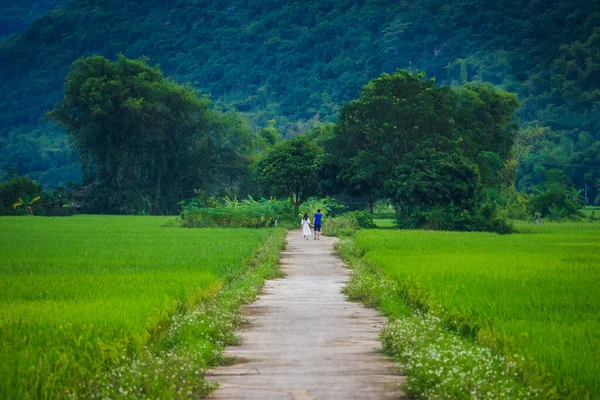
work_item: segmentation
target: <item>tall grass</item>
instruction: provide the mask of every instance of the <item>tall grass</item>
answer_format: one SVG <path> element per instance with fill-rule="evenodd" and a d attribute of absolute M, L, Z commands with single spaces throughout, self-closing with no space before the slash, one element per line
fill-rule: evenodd
<path fill-rule="evenodd" d="M 525 233 L 505 236 L 483 233 L 464 233 L 417 231 L 361 231 L 357 233 L 356 244 L 364 253 L 365 260 L 381 269 L 384 274 L 399 282 L 406 300 L 417 308 L 430 309 L 439 303 L 450 326 L 487 344 L 497 346 L 507 352 L 516 351 L 526 356 L 529 382 L 542 384 L 550 380 L 563 395 L 600 397 L 600 225 L 587 223 L 571 223 L 567 224 L 519 225 Z"/>
<path fill-rule="evenodd" d="M 226 279 L 240 272 L 244 262 L 267 236 L 267 230 L 219 229 L 193 230 L 160 227 L 167 219 L 160 217 L 77 216 L 69 218 L 0 218 L 0 355 L 0 398 L 53 398 L 66 396 L 76 383 L 101 373 L 123 357 L 134 354 L 163 330 L 170 317 L 215 294 Z"/>

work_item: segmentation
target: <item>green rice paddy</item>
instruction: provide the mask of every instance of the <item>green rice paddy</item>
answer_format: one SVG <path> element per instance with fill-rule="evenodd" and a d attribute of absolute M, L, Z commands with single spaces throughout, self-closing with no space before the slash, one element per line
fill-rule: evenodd
<path fill-rule="evenodd" d="M 133 354 L 157 335 L 170 316 L 218 292 L 224 281 L 238 272 L 268 235 L 267 230 L 231 229 L 186 229 L 161 227 L 168 219 L 160 217 L 78 216 L 69 218 L 0 217 L 0 355 L 0 399 L 64 397 L 69 386 L 102 372 L 120 358 Z"/>
<path fill-rule="evenodd" d="M 504 236 L 486 233 L 465 233 L 422 231 L 375 230 L 361 231 L 356 236 L 356 246 L 365 252 L 366 260 L 381 269 L 382 273 L 416 289 L 415 293 L 424 293 L 442 306 L 449 315 L 463 315 L 476 320 L 484 332 L 497 338 L 510 337 L 505 351 L 515 350 L 534 363 L 539 374 L 535 379 L 550 380 L 557 386 L 562 394 L 583 397 L 600 398 L 600 224 L 583 222 L 537 225 L 523 223 L 517 226 L 524 233 Z"/>
<path fill-rule="evenodd" d="M 385 229 L 390 229 L 395 228 L 395 224 L 393 219 L 374 219 L 373 221 L 378 228 Z"/>

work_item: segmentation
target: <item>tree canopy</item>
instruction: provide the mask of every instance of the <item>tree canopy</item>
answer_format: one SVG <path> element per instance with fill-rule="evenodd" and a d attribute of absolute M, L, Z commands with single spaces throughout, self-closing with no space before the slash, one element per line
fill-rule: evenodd
<path fill-rule="evenodd" d="M 122 55 L 113 63 L 100 55 L 77 60 L 68 76 L 64 99 L 49 113 L 50 117 L 64 125 L 81 162 L 85 186 L 89 184 L 93 200 L 92 210 L 117 213 L 151 212 L 155 214 L 175 211 L 178 201 L 187 196 L 196 188 L 212 186 L 217 174 L 232 173 L 231 180 L 240 174 L 234 173 L 251 149 L 252 139 L 243 128 L 243 122 L 232 116 L 222 116 L 208 110 L 210 101 L 189 87 L 179 85 L 165 78 L 158 68 L 147 66 L 143 60 L 130 60 Z"/>
<path fill-rule="evenodd" d="M 265 195 L 270 196 L 282 196 L 286 198 L 291 198 L 296 209 L 307 198 L 318 193 L 317 161 L 321 152 L 320 148 L 305 136 L 299 136 L 295 138 L 278 143 L 255 165 L 255 177 Z"/>
<path fill-rule="evenodd" d="M 520 96 L 519 119 L 526 129 L 541 127 L 545 132 L 543 143 L 522 155 L 517 177 L 517 186 L 528 191 L 544 179 L 543 169 L 559 167 L 567 172 L 577 187 L 591 186 L 599 176 L 600 161 L 585 149 L 598 147 L 600 123 L 598 76 L 600 63 L 600 16 L 596 2 L 587 0 L 530 2 L 522 0 L 490 1 L 425 0 L 417 2 L 388 2 L 345 0 L 320 2 L 254 1 L 226 0 L 219 2 L 101 0 L 97 1 L 71 1 L 29 24 L 23 32 L 0 42 L 0 171 L 0 176 L 8 177 L 7 170 L 13 165 L 45 184 L 72 180 L 75 160 L 64 145 L 64 132 L 38 124 L 40 116 L 63 96 L 63 80 L 73 60 L 96 53 L 112 59 L 119 52 L 130 58 L 149 57 L 170 77 L 181 82 L 192 82 L 196 88 L 211 94 L 216 108 L 242 111 L 258 131 L 275 118 L 280 135 L 287 138 L 323 122 L 336 122 L 340 105 L 358 97 L 362 85 L 385 72 L 391 73 L 398 68 L 424 71 L 441 85 L 462 85 L 469 82 L 488 82 Z M 35 9 L 38 4 L 59 3 L 54 0 L 8 1 L 11 9 L 21 9 L 13 18 L 21 20 L 22 11 Z M 493 174 L 481 170 L 483 183 Z M 493 167 L 497 160 L 486 156 L 486 162 Z"/>
<path fill-rule="evenodd" d="M 518 103 L 515 96 L 490 85 L 477 85 L 472 83 L 456 88 L 435 86 L 433 79 L 427 79 L 425 74 L 400 70 L 393 74 L 385 74 L 364 86 L 359 99 L 344 104 L 336 127 L 325 142 L 325 153 L 322 158 L 321 173 L 326 177 L 334 175 L 338 187 L 352 194 L 367 196 L 372 209 L 373 202 L 381 197 L 397 199 L 401 208 L 420 206 L 433 207 L 432 198 L 441 206 L 447 203 L 461 204 L 466 198 L 459 201 L 458 194 L 447 202 L 432 182 L 436 179 L 440 179 L 437 185 L 446 185 L 450 191 L 459 192 L 464 196 L 474 196 L 474 190 L 459 190 L 460 179 L 452 180 L 447 172 L 454 170 L 460 176 L 467 174 L 475 188 L 480 185 L 481 171 L 486 171 L 484 185 L 494 186 L 498 183 L 497 176 L 504 164 L 510 157 L 516 131 L 514 116 Z M 412 168 L 422 164 L 425 177 L 417 184 L 426 187 L 419 190 L 432 192 L 427 196 L 410 194 L 417 191 L 415 180 L 420 175 L 405 170 L 410 164 Z M 432 166 L 433 159 L 446 166 Z"/>

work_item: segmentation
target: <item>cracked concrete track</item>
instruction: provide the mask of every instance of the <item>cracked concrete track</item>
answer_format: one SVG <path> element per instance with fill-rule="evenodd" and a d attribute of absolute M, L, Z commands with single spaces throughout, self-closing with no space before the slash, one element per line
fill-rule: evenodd
<path fill-rule="evenodd" d="M 350 275 L 333 251 L 334 238 L 322 237 L 320 241 L 302 239 L 299 231 L 289 231 L 287 238 L 287 248 L 282 254 L 281 267 L 287 277 L 267 282 L 260 299 L 243 310 L 250 322 L 242 329 L 243 344 L 227 348 L 226 356 L 234 358 L 232 363 L 207 372 L 207 380 L 219 382 L 220 388 L 208 397 L 216 399 L 387 399 L 404 397 L 399 387 L 405 379 L 397 373 L 398 367 L 381 353 L 377 334 L 386 321 L 375 311 L 347 301 L 340 292 Z"/>

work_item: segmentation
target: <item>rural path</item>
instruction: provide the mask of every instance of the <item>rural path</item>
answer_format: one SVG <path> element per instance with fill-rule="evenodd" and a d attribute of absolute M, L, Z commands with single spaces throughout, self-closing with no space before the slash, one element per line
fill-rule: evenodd
<path fill-rule="evenodd" d="M 377 334 L 386 321 L 375 311 L 347 301 L 341 291 L 349 277 L 349 272 L 334 252 L 333 245 L 336 239 L 322 236 L 320 241 L 302 239 L 299 231 L 289 231 L 286 250 L 282 252 L 281 267 L 286 277 L 266 282 L 264 292 L 256 302 L 243 308 L 249 322 L 242 330 L 243 344 L 227 348 L 226 356 L 232 359 L 231 364 L 206 372 L 207 380 L 220 383 L 220 388 L 208 397 L 215 399 L 286 399 L 293 400 L 330 399 L 381 399 L 402 398 L 403 394 L 399 387 L 404 378 L 397 373 L 398 367 L 381 353 Z"/>

